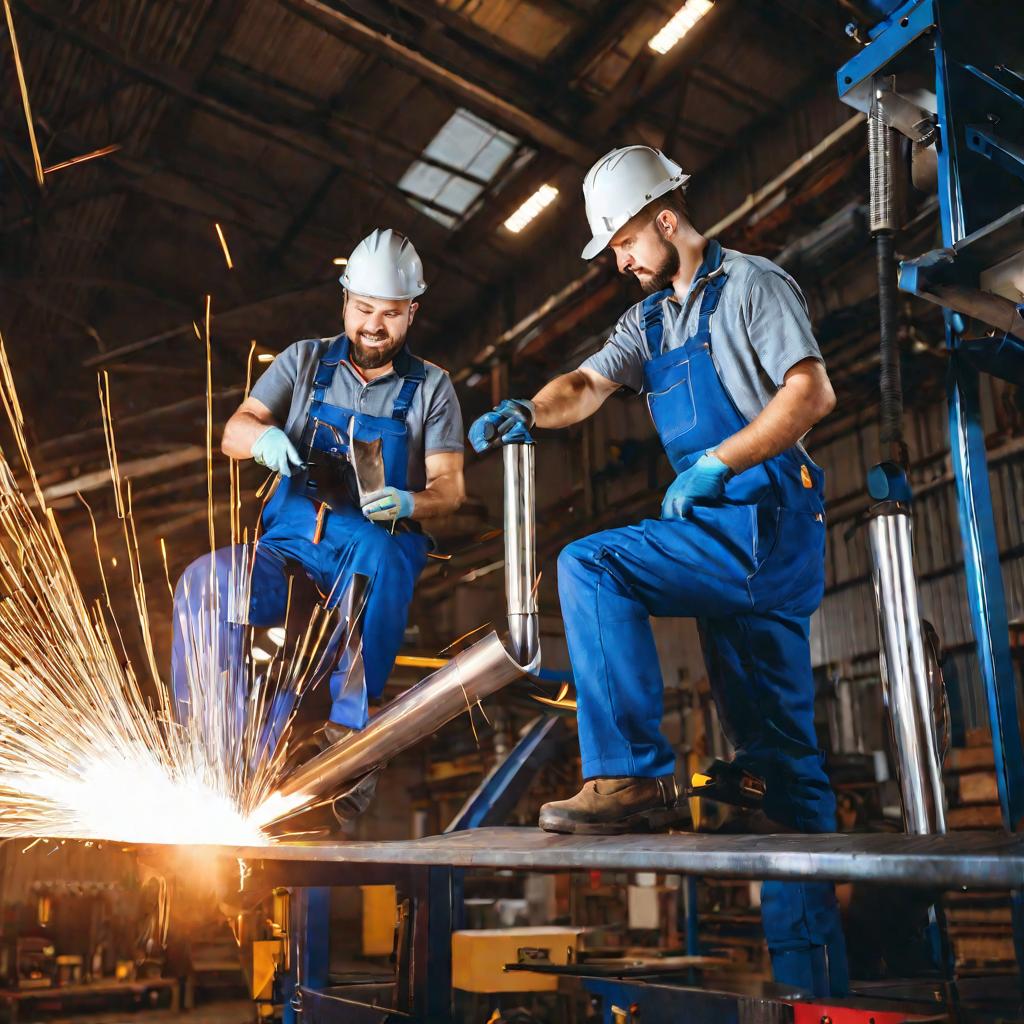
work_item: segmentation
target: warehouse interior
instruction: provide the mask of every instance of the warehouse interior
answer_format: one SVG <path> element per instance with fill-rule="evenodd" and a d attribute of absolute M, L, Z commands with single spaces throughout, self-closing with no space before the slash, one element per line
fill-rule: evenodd
<path fill-rule="evenodd" d="M 558 553 L 577 538 L 656 517 L 674 476 L 642 397 L 620 389 L 590 418 L 561 430 L 537 428 L 522 460 L 465 447 L 465 501 L 428 527 L 437 547 L 417 581 L 397 660 L 369 716 L 475 651 L 527 608 L 540 646 L 532 664 L 510 647 L 515 677 L 437 722 L 413 708 L 397 726 L 410 737 L 362 769 L 387 761 L 368 809 L 328 831 L 278 834 L 270 843 L 165 844 L 66 831 L 21 833 L 0 754 L 0 1007 L 26 1020 L 377 1021 L 527 1022 L 1024 1020 L 1024 844 L 1024 755 L 1021 744 L 1024 598 L 1024 14 L 1011 0 L 401 0 L 4 0 L 0 174 L 0 330 L 8 363 L 2 450 L 38 519 L 56 524 L 84 601 L 118 624 L 116 656 L 151 705 L 171 663 L 173 582 L 216 542 L 252 537 L 266 499 L 268 469 L 219 452 L 223 427 L 256 380 L 293 341 L 339 335 L 347 259 L 374 228 L 390 228 L 414 242 L 427 284 L 407 340 L 411 352 L 450 373 L 466 428 L 505 398 L 530 396 L 598 351 L 642 291 L 610 253 L 579 259 L 590 236 L 581 189 L 586 170 L 614 147 L 653 146 L 683 167 L 692 226 L 726 248 L 772 260 L 800 285 L 837 404 L 803 441 L 826 480 L 825 593 L 810 625 L 815 728 L 836 802 L 836 836 L 729 834 L 729 808 L 690 792 L 688 834 L 553 837 L 536 829 L 541 805 L 573 796 L 582 781 L 576 695 L 559 594 Z M 761 921 L 761 880 L 835 880 L 852 983 L 842 996 L 816 996 L 775 982 Z M 694 619 L 651 619 L 665 693 L 661 726 L 682 784 L 736 755 L 715 703 Z M 881 522 L 908 541 L 891 595 L 902 603 L 887 634 L 885 572 L 872 546 Z M 510 504 L 528 506 L 529 576 L 513 609 Z M 135 779 L 102 795 L 126 817 L 176 813 Z M 879 227 L 880 161 L 870 152 L 874 130 L 888 132 L 891 220 Z M 297 715 L 323 722 L 326 682 L 305 697 Z M 922 821 L 909 804 L 926 771 L 937 773 Z M 272 632 L 252 640 L 251 659 L 276 657 Z M 903 674 L 924 708 L 900 705 Z M 19 458 L 21 430 L 34 470 Z"/>

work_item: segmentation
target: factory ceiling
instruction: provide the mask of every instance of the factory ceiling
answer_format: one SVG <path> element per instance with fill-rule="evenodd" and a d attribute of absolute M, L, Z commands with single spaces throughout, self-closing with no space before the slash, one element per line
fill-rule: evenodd
<path fill-rule="evenodd" d="M 551 366 L 611 318 L 629 293 L 603 260 L 589 270 L 577 257 L 586 233 L 578 185 L 587 166 L 610 147 L 638 141 L 661 146 L 693 173 L 698 227 L 728 218 L 755 191 L 826 137 L 824 174 L 802 199 L 786 189 L 760 224 L 759 249 L 775 254 L 792 236 L 780 223 L 821 221 L 817 197 L 855 201 L 864 183 L 847 181 L 859 155 L 863 133 L 844 130 L 850 114 L 834 100 L 833 69 L 856 48 L 842 31 L 855 5 L 827 0 L 720 0 L 677 46 L 658 56 L 647 43 L 680 6 L 669 0 L 10 0 L 45 182 L 37 185 L 14 63 L 5 58 L 0 140 L 0 319 L 45 483 L 70 515 L 76 506 L 70 478 L 102 480 L 106 458 L 96 374 L 106 374 L 121 461 L 138 471 L 137 508 L 155 527 L 204 526 L 202 510 L 184 499 L 203 500 L 206 362 L 201 338 L 209 295 L 215 422 L 238 402 L 253 348 L 269 357 L 295 339 L 335 333 L 340 322 L 337 264 L 373 226 L 388 224 L 410 235 L 423 257 L 429 286 L 412 339 L 416 350 L 450 368 L 463 387 L 485 376 L 489 343 L 530 338 L 534 354 L 558 340 Z M 504 226 L 509 216 L 544 184 L 554 201 L 520 233 Z M 574 314 L 544 319 L 545 303 L 562 291 L 576 304 Z"/>

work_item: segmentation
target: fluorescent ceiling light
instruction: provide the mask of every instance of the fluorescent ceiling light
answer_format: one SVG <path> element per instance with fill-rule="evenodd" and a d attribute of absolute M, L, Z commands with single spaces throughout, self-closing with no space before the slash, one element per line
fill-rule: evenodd
<path fill-rule="evenodd" d="M 467 213 L 483 191 L 486 183 L 491 183 L 519 146 L 519 139 L 503 131 L 469 111 L 459 108 L 423 149 L 422 154 L 435 163 L 417 160 L 412 163 L 398 183 L 412 205 L 449 228 L 453 228 Z M 464 177 L 454 172 L 463 171 L 472 178 Z M 417 199 L 429 201 L 429 206 Z"/>
<path fill-rule="evenodd" d="M 669 21 L 650 39 L 648 46 L 657 53 L 664 54 L 671 50 L 713 6 L 712 0 L 686 0 Z"/>
<path fill-rule="evenodd" d="M 332 260 L 334 265 L 341 266 L 346 266 L 348 262 L 348 257 L 337 257 Z"/>
<path fill-rule="evenodd" d="M 257 354 L 257 361 L 262 364 L 265 363 L 269 363 L 273 362 L 275 358 L 275 354 L 267 352 Z"/>
<path fill-rule="evenodd" d="M 536 218 L 558 195 L 558 189 L 545 183 L 520 206 L 503 224 L 511 233 L 518 233 Z"/>

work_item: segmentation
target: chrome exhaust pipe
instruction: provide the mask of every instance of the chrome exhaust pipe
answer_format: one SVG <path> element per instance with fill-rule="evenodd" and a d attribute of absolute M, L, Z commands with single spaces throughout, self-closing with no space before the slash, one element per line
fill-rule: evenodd
<path fill-rule="evenodd" d="M 537 667 L 540 657 L 537 615 L 534 486 L 534 447 L 530 444 L 506 444 L 503 449 L 505 478 L 504 505 L 505 546 L 509 636 L 502 640 L 494 631 L 454 657 L 450 662 L 397 697 L 370 720 L 367 726 L 319 754 L 290 775 L 276 792 L 291 806 L 288 817 L 313 804 L 330 798 L 343 784 L 386 762 L 504 686 Z"/>
<path fill-rule="evenodd" d="M 946 806 L 933 701 L 933 675 L 926 655 L 913 562 L 912 518 L 907 505 L 896 501 L 886 501 L 872 509 L 869 527 L 872 573 L 879 627 L 881 675 L 897 763 L 896 770 L 901 793 L 905 831 L 916 834 L 946 833 Z"/>

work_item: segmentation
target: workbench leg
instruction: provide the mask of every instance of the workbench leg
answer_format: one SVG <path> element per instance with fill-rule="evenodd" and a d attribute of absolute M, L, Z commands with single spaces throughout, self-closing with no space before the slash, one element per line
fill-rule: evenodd
<path fill-rule="evenodd" d="M 301 988 L 324 989 L 328 982 L 330 914 L 330 887 L 304 887 L 291 890 L 289 937 L 290 949 L 290 971 L 282 980 L 283 1024 L 297 1024 L 301 1016 Z"/>
<path fill-rule="evenodd" d="M 413 948 L 413 1003 L 418 1020 L 432 1024 L 448 1024 L 452 1019 L 452 967 L 451 954 L 453 922 L 453 869 L 445 867 L 421 868 L 418 873 Z"/>

